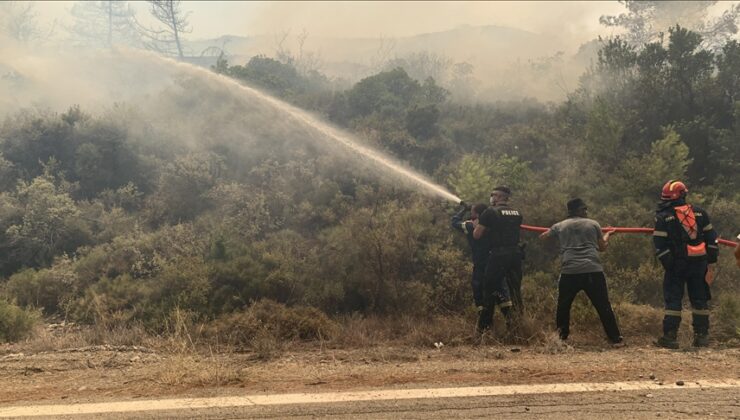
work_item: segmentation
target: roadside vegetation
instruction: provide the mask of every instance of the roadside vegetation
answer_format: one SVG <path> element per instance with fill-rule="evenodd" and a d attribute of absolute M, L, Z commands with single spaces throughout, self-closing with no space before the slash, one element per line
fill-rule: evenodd
<path fill-rule="evenodd" d="M 447 225 L 455 206 L 387 181 L 340 154 L 325 153 L 313 143 L 279 139 L 242 145 L 244 136 L 259 138 L 275 121 L 261 121 L 267 128 L 234 125 L 240 110 L 215 115 L 229 106 L 228 100 L 205 99 L 198 80 L 186 79 L 165 94 L 193 115 L 215 112 L 195 146 L 148 125 L 147 116 L 121 103 L 102 111 L 72 107 L 63 114 L 25 109 L 3 121 L 0 133 L 0 341 L 30 340 L 38 346 L 62 344 L 36 325 L 42 318 L 76 324 L 77 344 L 140 344 L 156 338 L 187 348 L 249 349 L 267 359 L 295 342 L 363 348 L 381 341 L 423 346 L 469 344 L 474 321 L 469 279 L 471 268 L 467 246 Z M 650 226 L 662 183 L 679 177 L 690 187 L 690 201 L 707 209 L 717 232 L 732 239 L 740 230 L 740 43 L 731 40 L 713 51 L 704 48 L 699 34 L 674 26 L 663 41 L 635 47 L 617 38 L 603 41 L 598 58 L 565 103 L 545 104 L 532 100 L 471 105 L 452 102 L 446 89 L 432 79 L 415 80 L 401 67 L 365 78 L 350 88 L 340 90 L 318 72 L 302 73 L 290 64 L 259 55 L 241 66 L 221 60 L 213 70 L 315 113 L 431 177 L 468 202 L 485 202 L 493 184 L 508 183 L 527 224 L 548 226 L 564 217 L 566 200 L 577 195 L 589 203 L 589 212 L 604 226 Z M 654 259 L 650 237 L 616 235 L 604 259 L 611 296 L 626 339 L 658 335 L 662 314 L 662 271 Z M 523 233 L 527 248 L 523 286 L 527 312 L 516 335 L 495 334 L 494 340 L 546 346 L 554 323 L 558 251 L 538 243 L 534 234 Z M 740 337 L 740 277 L 729 252 L 723 249 L 713 293 L 712 338 L 722 345 L 736 346 Z M 594 310 L 580 296 L 573 310 L 574 332 L 598 341 L 602 334 Z"/>

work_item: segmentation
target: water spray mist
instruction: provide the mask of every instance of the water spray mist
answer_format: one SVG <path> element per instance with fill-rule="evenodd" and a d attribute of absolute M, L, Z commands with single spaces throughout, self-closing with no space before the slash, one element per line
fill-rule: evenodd
<path fill-rule="evenodd" d="M 439 185 L 429 180 L 420 174 L 406 167 L 377 151 L 360 144 L 354 136 L 330 125 L 307 112 L 250 87 L 242 84 L 225 76 L 216 74 L 206 69 L 150 53 L 132 50 L 124 50 L 123 54 L 134 54 L 158 60 L 187 73 L 193 74 L 213 80 L 244 93 L 259 100 L 286 115 L 303 126 L 317 132 L 323 138 L 330 140 L 384 168 L 389 170 L 420 187 L 426 192 L 457 203 L 462 200 Z"/>

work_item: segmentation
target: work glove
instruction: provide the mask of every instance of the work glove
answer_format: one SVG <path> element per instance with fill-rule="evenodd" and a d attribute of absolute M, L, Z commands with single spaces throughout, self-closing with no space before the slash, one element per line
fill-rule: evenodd
<path fill-rule="evenodd" d="M 663 267 L 666 271 L 670 271 L 672 270 L 674 265 L 674 261 L 673 257 L 671 253 L 668 253 L 660 257 L 660 261 Z"/>
<path fill-rule="evenodd" d="M 456 218 L 460 221 L 462 221 L 467 212 L 468 211 L 464 208 L 461 208 L 455 215 Z"/>
<path fill-rule="evenodd" d="M 705 274 L 705 281 L 707 285 L 711 287 L 713 283 L 714 279 L 715 264 L 708 264 L 707 268 L 707 272 Z"/>

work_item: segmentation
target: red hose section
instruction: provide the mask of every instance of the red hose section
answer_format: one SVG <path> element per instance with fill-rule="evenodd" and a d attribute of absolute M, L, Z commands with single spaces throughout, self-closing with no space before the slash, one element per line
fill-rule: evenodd
<path fill-rule="evenodd" d="M 603 227 L 602 231 L 614 230 L 615 232 L 622 233 L 635 233 L 652 234 L 653 230 L 652 228 L 643 228 L 621 227 Z M 521 229 L 534 232 L 544 232 L 548 230 L 548 228 L 535 226 L 525 225 L 520 225 Z M 718 239 L 718 243 L 730 247 L 737 247 L 738 243 L 728 240 L 722 239 Z"/>

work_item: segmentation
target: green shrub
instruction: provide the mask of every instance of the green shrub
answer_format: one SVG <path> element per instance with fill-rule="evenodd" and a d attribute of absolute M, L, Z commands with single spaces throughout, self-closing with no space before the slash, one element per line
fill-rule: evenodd
<path fill-rule="evenodd" d="M 157 331 L 161 330 L 163 324 L 175 308 L 205 316 L 207 312 L 207 298 L 209 291 L 207 268 L 200 258 L 184 258 L 161 265 L 160 271 L 150 279 L 137 279 L 127 273 L 113 278 L 102 277 L 99 281 L 86 289 L 84 294 L 70 305 L 70 314 L 72 318 L 81 321 L 98 323 L 114 314 L 122 320 L 135 321 Z"/>
<path fill-rule="evenodd" d="M 729 341 L 735 339 L 740 339 L 740 296 L 734 295 L 724 295 L 719 300 L 719 304 L 716 308 L 713 315 L 714 326 L 711 331 L 713 336 L 720 341 Z"/>
<path fill-rule="evenodd" d="M 434 283 L 431 297 L 424 297 L 430 300 L 432 311 L 460 312 L 473 304 L 472 291 L 470 284 L 472 265 L 468 256 L 464 255 L 459 247 L 431 246 L 425 256 L 426 266 L 433 275 Z"/>
<path fill-rule="evenodd" d="M 25 309 L 21 308 L 6 301 L 0 299 L 0 342 L 16 342 L 30 335 L 41 317 L 38 311 Z"/>
<path fill-rule="evenodd" d="M 602 327 L 598 314 L 585 292 L 580 292 L 576 297 L 573 302 L 570 313 L 570 328 L 573 335 L 587 334 L 597 334 Z"/>
<path fill-rule="evenodd" d="M 525 309 L 530 318 L 541 321 L 543 325 L 554 325 L 558 291 L 557 288 L 557 275 L 551 273 L 537 272 L 530 275 L 524 276 L 522 284 L 522 297 Z"/>
<path fill-rule="evenodd" d="M 49 314 L 58 313 L 70 298 L 73 285 L 77 276 L 72 272 L 70 259 L 62 258 L 53 268 L 40 270 L 28 269 L 19 272 L 10 277 L 4 288 L 7 297 L 23 307 L 31 306 L 42 309 L 44 313 Z"/>
<path fill-rule="evenodd" d="M 610 298 L 613 303 L 622 303 L 647 304 L 655 306 L 662 306 L 663 302 L 663 280 L 664 272 L 661 266 L 651 258 L 645 261 L 636 269 L 632 269 L 628 268 L 624 269 L 618 268 L 613 269 L 612 273 L 607 275 L 607 280 Z"/>
<path fill-rule="evenodd" d="M 147 292 L 142 284 L 127 274 L 112 279 L 105 277 L 92 286 L 86 289 L 84 295 L 73 302 L 70 307 L 70 316 L 73 320 L 95 324 L 101 324 L 112 318 L 117 319 L 124 323 L 141 316 L 141 302 L 146 299 Z"/>

